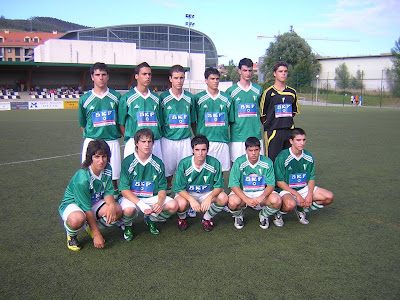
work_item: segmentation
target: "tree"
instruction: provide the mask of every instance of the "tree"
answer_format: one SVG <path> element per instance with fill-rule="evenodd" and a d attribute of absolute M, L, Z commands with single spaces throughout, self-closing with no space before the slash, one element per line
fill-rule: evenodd
<path fill-rule="evenodd" d="M 320 69 L 320 64 L 316 59 L 316 57 L 311 48 L 306 41 L 294 32 L 288 32 L 278 36 L 275 42 L 271 42 L 266 52 L 266 54 L 261 64 L 260 69 L 264 76 L 266 82 L 274 82 L 274 78 L 272 72 L 274 64 L 278 61 L 284 61 L 289 65 L 288 80 L 288 84 L 298 88 L 305 86 L 310 86 L 313 79 Z"/>
<path fill-rule="evenodd" d="M 352 74 L 350 80 L 349 87 L 353 89 L 361 89 L 365 88 L 363 81 L 363 71 L 357 70 L 355 78 Z"/>
<path fill-rule="evenodd" d="M 337 88 L 344 90 L 350 87 L 350 75 L 346 64 L 344 63 L 340 64 L 335 70 L 335 79 Z"/>
<path fill-rule="evenodd" d="M 391 69 L 387 70 L 387 75 L 388 79 L 389 87 L 394 97 L 400 97 L 400 36 L 399 38 L 396 42 L 395 40 L 395 46 L 391 51 L 393 58 L 392 57 L 393 66 Z"/>

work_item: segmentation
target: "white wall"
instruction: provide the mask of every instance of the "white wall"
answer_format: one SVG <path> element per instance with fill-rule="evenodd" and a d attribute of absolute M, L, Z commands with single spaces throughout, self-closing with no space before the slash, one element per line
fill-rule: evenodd
<path fill-rule="evenodd" d="M 67 40 L 55 39 L 49 40 L 34 49 L 34 62 L 41 62 L 66 63 L 86 63 L 91 64 L 99 61 L 110 65 L 114 64 L 125 65 L 136 65 L 146 61 L 150 66 L 159 67 L 170 67 L 178 63 L 184 67 L 189 67 L 189 55 L 187 52 L 173 51 L 149 50 L 142 50 L 136 49 L 136 43 L 130 43 L 89 41 Z M 190 54 L 191 81 L 194 88 L 205 89 L 204 77 L 205 65 L 205 54 L 195 53 Z M 189 82 L 188 78 L 189 74 L 186 72 L 185 88 L 188 87 Z"/>
<path fill-rule="evenodd" d="M 121 43 L 109 42 L 87 41 L 53 39 L 47 41 L 42 45 L 40 45 L 34 49 L 34 61 L 37 62 L 72 63 L 87 63 L 91 64 L 99 61 L 107 64 L 136 65 L 136 43 Z"/>
<path fill-rule="evenodd" d="M 345 63 L 350 74 L 355 77 L 357 70 L 363 71 L 363 81 L 366 90 L 380 90 L 382 82 L 383 89 L 388 91 L 388 84 L 386 80 L 386 70 L 392 68 L 393 64 L 391 60 L 392 55 L 388 54 L 384 54 L 382 55 L 372 56 L 350 57 L 326 58 L 318 59 L 322 67 L 319 76 L 319 87 L 326 86 L 326 82 L 327 78 L 331 89 L 334 88 L 335 69 L 343 63 Z M 383 80 L 381 79 L 383 74 Z"/>

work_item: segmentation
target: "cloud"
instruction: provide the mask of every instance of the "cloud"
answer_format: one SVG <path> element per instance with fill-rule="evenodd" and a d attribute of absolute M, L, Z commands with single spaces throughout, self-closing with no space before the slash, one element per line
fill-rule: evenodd
<path fill-rule="evenodd" d="M 309 27 L 313 27 L 339 29 L 344 29 L 347 31 L 354 31 L 357 33 L 367 33 L 370 35 L 380 35 L 395 31 L 400 29 L 400 2 L 397 0 L 371 0 L 367 1 L 357 0 L 340 0 L 335 4 L 329 6 L 331 12 L 319 15 L 319 16 L 327 21 L 303 25 Z"/>

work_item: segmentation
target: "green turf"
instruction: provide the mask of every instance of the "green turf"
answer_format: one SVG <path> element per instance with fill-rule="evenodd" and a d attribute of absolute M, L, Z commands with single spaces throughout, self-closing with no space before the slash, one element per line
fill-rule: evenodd
<path fill-rule="evenodd" d="M 65 235 L 57 209 L 69 180 L 79 167 L 80 160 L 81 136 L 77 120 L 77 111 L 18 111 L 0 112 L 0 171 L 1 227 L 0 244 L 2 280 L 0 294 L 3 299 L 93 299 L 205 299 L 400 299 L 400 257 L 399 160 L 394 156 L 400 152 L 400 110 L 365 108 L 301 107 L 301 114 L 296 117 L 296 124 L 307 131 L 307 149 L 313 153 L 316 160 L 317 184 L 335 192 L 335 201 L 330 207 L 309 214 L 310 226 L 300 225 L 293 214 L 285 216 L 285 228 L 279 229 L 272 224 L 269 230 L 261 230 L 258 226 L 257 212 L 249 209 L 245 211 L 245 226 L 241 231 L 234 229 L 232 216 L 224 212 L 215 217 L 215 230 L 207 234 L 202 230 L 199 217 L 189 220 L 189 229 L 181 233 L 177 228 L 177 217 L 173 216 L 167 223 L 157 225 L 161 232 L 159 236 L 150 236 L 140 217 L 135 223 L 133 242 L 124 242 L 120 229 L 112 228 L 103 231 L 107 246 L 102 250 L 95 249 L 85 232 L 80 232 L 79 236 L 84 248 L 76 253 L 67 249 Z M 16 162 L 64 155 L 72 156 L 21 163 Z"/>

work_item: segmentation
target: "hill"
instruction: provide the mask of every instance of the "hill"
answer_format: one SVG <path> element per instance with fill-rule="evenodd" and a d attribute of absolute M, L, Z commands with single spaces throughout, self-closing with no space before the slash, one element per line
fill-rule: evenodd
<path fill-rule="evenodd" d="M 15 19 L 17 20 L 9 19 L 2 17 L 0 19 L 0 30 L 8 29 L 14 31 L 30 31 L 47 32 L 51 32 L 55 30 L 59 32 L 64 32 L 72 30 L 84 29 L 89 27 L 65 21 L 50 17 L 32 17 L 31 19 L 23 20 Z"/>

